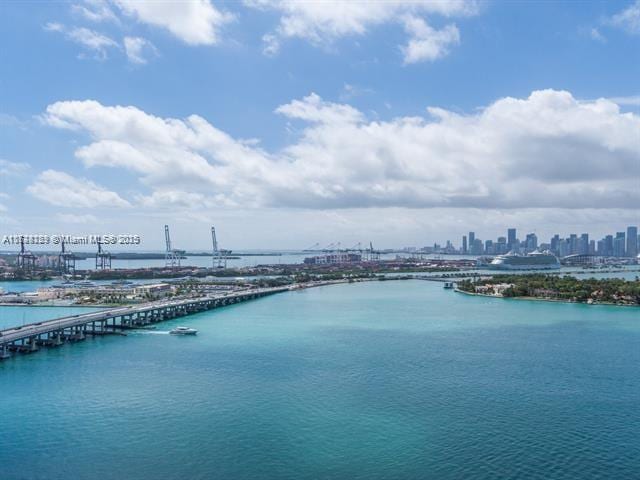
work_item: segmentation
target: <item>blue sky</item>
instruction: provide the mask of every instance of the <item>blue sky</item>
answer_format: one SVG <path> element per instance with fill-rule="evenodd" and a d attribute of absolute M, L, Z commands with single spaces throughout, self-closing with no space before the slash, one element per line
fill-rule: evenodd
<path fill-rule="evenodd" d="M 373 241 L 381 246 L 423 245 L 458 238 L 472 228 L 483 238 L 493 238 L 510 224 L 542 236 L 588 230 L 597 236 L 639 221 L 640 176 L 640 5 L 639 1 L 577 2 L 387 2 L 369 3 L 249 1 L 245 2 L 152 2 L 80 0 L 76 2 L 4 2 L 0 8 L 0 62 L 0 228 L 3 232 L 140 233 L 147 249 L 161 248 L 163 223 L 174 224 L 176 241 L 189 248 L 206 248 L 208 225 L 213 223 L 231 248 L 300 248 L 315 243 Z"/>

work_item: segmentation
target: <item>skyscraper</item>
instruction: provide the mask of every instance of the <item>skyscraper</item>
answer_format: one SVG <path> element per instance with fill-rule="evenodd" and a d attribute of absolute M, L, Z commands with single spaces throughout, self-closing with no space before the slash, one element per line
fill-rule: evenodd
<path fill-rule="evenodd" d="M 604 255 L 607 256 L 612 256 L 613 254 L 613 236 L 611 235 L 607 235 L 604 240 L 605 242 L 605 251 Z"/>
<path fill-rule="evenodd" d="M 579 241 L 578 253 L 581 254 L 588 254 L 589 252 L 589 234 L 587 233 L 583 233 L 580 238 Z"/>
<path fill-rule="evenodd" d="M 486 254 L 491 255 L 495 254 L 495 252 L 492 240 L 487 240 L 485 241 L 484 252 Z"/>
<path fill-rule="evenodd" d="M 483 253 L 484 248 L 483 247 L 483 243 L 481 239 L 474 239 L 474 241 L 472 245 L 470 245 L 471 251 L 472 254 L 477 255 L 482 255 Z"/>
<path fill-rule="evenodd" d="M 616 257 L 625 257 L 625 232 L 617 232 L 615 238 L 613 242 L 613 255 Z"/>
<path fill-rule="evenodd" d="M 526 235 L 525 244 L 526 251 L 529 252 L 536 250 L 538 246 L 538 241 L 537 237 L 535 233 L 531 233 Z"/>
<path fill-rule="evenodd" d="M 569 239 L 569 254 L 574 254 L 578 253 L 578 239 L 577 234 L 570 234 Z"/>
<path fill-rule="evenodd" d="M 495 246 L 495 253 L 498 254 L 504 254 L 508 252 L 506 237 L 498 237 L 497 242 Z"/>
<path fill-rule="evenodd" d="M 638 228 L 634 226 L 630 226 L 627 228 L 626 249 L 626 255 L 629 257 L 636 257 L 638 254 Z"/>
<path fill-rule="evenodd" d="M 463 235 L 462 240 L 462 252 L 463 254 L 467 254 L 468 252 L 467 240 L 467 236 Z"/>
<path fill-rule="evenodd" d="M 559 234 L 555 234 L 551 239 L 550 245 L 550 249 L 554 254 L 558 255 L 559 253 L 559 247 L 560 239 Z"/>
<path fill-rule="evenodd" d="M 468 237 L 468 244 L 470 252 L 473 249 L 475 241 L 475 233 L 473 232 L 469 232 Z"/>
<path fill-rule="evenodd" d="M 508 232 L 507 239 L 508 249 L 511 250 L 515 248 L 516 248 L 516 229 L 514 228 L 509 228 L 507 234 Z"/>

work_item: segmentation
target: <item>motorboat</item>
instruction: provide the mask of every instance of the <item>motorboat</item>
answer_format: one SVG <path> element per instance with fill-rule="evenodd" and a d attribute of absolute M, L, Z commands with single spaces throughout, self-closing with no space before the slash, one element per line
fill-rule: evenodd
<path fill-rule="evenodd" d="M 454 283 L 452 282 L 445 282 L 443 288 L 446 289 L 454 289 Z"/>
<path fill-rule="evenodd" d="M 170 330 L 170 332 L 169 333 L 173 335 L 196 335 L 198 331 L 188 327 L 180 326 Z"/>

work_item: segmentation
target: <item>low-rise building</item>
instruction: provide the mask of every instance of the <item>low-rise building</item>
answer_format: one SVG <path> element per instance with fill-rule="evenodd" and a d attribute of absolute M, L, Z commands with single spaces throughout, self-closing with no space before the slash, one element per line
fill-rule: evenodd
<path fill-rule="evenodd" d="M 133 289 L 134 295 L 141 297 L 147 297 L 158 298 L 166 296 L 173 292 L 173 286 L 167 283 L 158 283 L 156 284 L 136 285 Z"/>

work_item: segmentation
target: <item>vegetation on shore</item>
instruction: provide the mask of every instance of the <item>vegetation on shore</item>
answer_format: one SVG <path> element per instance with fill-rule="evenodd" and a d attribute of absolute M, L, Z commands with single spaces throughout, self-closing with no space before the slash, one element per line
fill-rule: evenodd
<path fill-rule="evenodd" d="M 552 300 L 558 300 L 592 304 L 597 303 L 624 305 L 640 305 L 640 279 L 628 280 L 615 278 L 597 279 L 593 278 L 585 279 L 580 279 L 570 276 L 562 276 L 542 274 L 518 275 L 502 274 L 476 280 L 463 280 L 457 283 L 458 289 L 465 292 L 507 297 L 525 297 Z"/>

